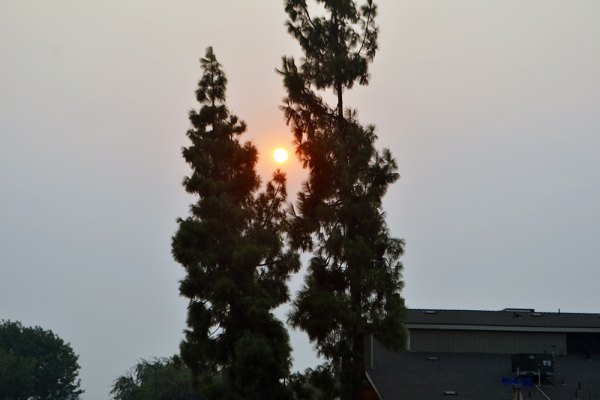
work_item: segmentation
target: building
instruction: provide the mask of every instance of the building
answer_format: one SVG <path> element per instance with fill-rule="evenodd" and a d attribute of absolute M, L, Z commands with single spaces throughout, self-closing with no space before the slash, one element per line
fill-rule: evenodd
<path fill-rule="evenodd" d="M 516 383 L 521 382 L 523 398 L 540 399 L 583 399 L 600 400 L 600 314 L 537 312 L 532 309 L 505 309 L 500 311 L 444 310 L 424 310 L 410 309 L 404 322 L 409 334 L 405 352 L 390 352 L 374 339 L 369 343 L 367 376 L 381 400 L 403 399 L 482 399 L 497 400 L 514 398 Z"/>

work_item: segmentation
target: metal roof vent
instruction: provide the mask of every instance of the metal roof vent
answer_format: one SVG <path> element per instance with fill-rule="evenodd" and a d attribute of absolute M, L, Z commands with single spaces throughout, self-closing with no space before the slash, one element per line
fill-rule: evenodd
<path fill-rule="evenodd" d="M 507 312 L 520 313 L 534 313 L 535 311 L 535 309 L 527 308 L 506 308 L 501 311 Z"/>
<path fill-rule="evenodd" d="M 436 310 L 424 310 L 424 314 L 434 315 L 438 313 Z"/>
<path fill-rule="evenodd" d="M 531 313 L 531 316 L 538 317 L 542 317 L 543 315 L 542 313 L 538 312 L 535 312 Z"/>
<path fill-rule="evenodd" d="M 435 356 L 430 356 L 426 358 L 428 359 L 426 360 L 431 361 L 439 361 L 439 357 Z"/>
<path fill-rule="evenodd" d="M 444 396 L 457 396 L 458 394 L 458 392 L 453 390 L 445 390 L 443 393 Z"/>

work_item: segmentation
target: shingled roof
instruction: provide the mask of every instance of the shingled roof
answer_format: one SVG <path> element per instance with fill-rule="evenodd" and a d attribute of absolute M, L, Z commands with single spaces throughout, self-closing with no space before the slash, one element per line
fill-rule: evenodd
<path fill-rule="evenodd" d="M 409 328 L 418 328 L 422 326 L 429 326 L 435 328 L 435 326 L 469 326 L 492 327 L 516 327 L 555 328 L 567 331 L 600 331 L 600 314 L 581 313 L 537 312 L 532 309 L 507 309 L 500 311 L 456 310 L 430 309 L 409 309 L 406 314 L 405 325 Z"/>

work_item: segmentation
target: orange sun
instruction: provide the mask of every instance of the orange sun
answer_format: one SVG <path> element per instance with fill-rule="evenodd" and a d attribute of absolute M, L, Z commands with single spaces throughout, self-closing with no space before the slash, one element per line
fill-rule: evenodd
<path fill-rule="evenodd" d="M 273 154 L 273 157 L 277 163 L 284 163 L 288 158 L 288 154 L 286 150 L 282 148 L 279 148 L 275 150 Z"/>

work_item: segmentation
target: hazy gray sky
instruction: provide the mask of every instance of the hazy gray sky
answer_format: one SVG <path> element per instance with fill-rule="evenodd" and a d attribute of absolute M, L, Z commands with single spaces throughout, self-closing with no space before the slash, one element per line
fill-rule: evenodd
<path fill-rule="evenodd" d="M 182 270 L 170 257 L 170 238 L 176 228 L 175 218 L 186 215 L 190 200 L 179 183 L 188 170 L 179 153 L 186 143 L 187 111 L 195 106 L 194 93 L 200 74 L 198 59 L 211 44 L 229 77 L 228 103 L 231 110 L 248 123 L 249 135 L 263 155 L 258 170 L 266 179 L 274 168 L 269 155 L 277 144 L 290 145 L 291 137 L 278 107 L 284 94 L 280 78 L 275 72 L 283 55 L 299 54 L 296 43 L 286 34 L 282 1 L 276 0 L 136 0 L 0 0 L 0 317 L 53 330 L 71 344 L 80 357 L 84 400 L 107 399 L 111 381 L 142 358 L 175 354 L 185 325 L 186 302 L 177 296 Z M 600 238 L 600 3 L 596 0 L 454 0 L 379 0 L 380 50 L 373 65 L 371 85 L 351 92 L 347 103 L 358 109 L 362 122 L 376 124 L 381 146 L 388 146 L 396 157 L 403 177 L 389 192 L 385 202 L 391 233 L 406 240 L 404 297 L 410 307 L 497 309 L 511 306 L 564 311 L 599 312 Z M 294 334 L 296 369 L 310 366 L 315 362 L 305 338 Z M 303 175 L 295 161 L 287 164 L 292 199 Z M 302 278 L 298 275 L 291 284 L 296 291 Z"/>

